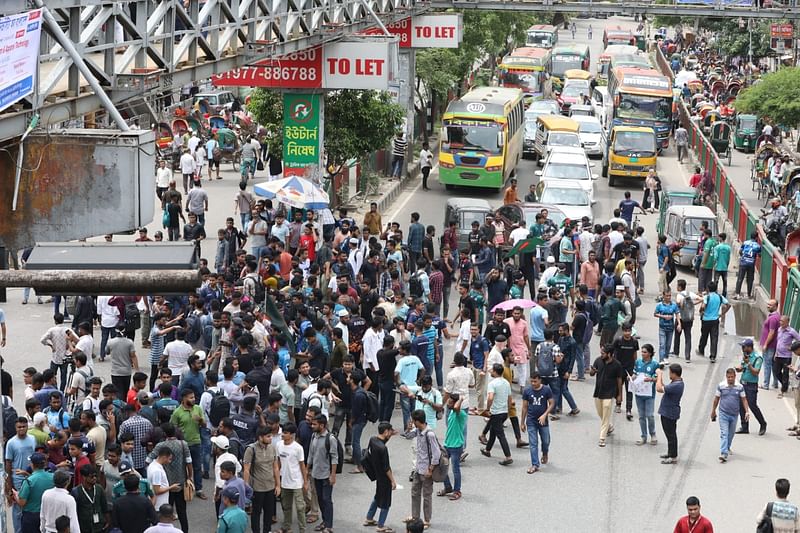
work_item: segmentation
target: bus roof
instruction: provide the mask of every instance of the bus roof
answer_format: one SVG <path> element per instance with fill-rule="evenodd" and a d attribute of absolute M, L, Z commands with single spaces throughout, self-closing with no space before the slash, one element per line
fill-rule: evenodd
<path fill-rule="evenodd" d="M 552 55 L 583 55 L 589 51 L 589 45 L 560 45 L 553 48 Z"/>
<path fill-rule="evenodd" d="M 618 133 L 646 133 L 655 135 L 655 131 L 650 127 L 638 126 L 634 126 L 621 125 L 612 127 L 612 131 L 616 131 Z"/>
<path fill-rule="evenodd" d="M 579 125 L 574 119 L 556 115 L 538 115 L 537 120 L 542 122 L 545 127 L 550 130 L 562 131 L 579 132 Z"/>
<path fill-rule="evenodd" d="M 536 47 L 521 47 L 515 49 L 509 54 L 505 57 L 513 57 L 540 58 L 544 58 L 550 54 L 551 52 L 547 49 Z"/>
<path fill-rule="evenodd" d="M 459 114 L 493 116 L 505 116 L 506 112 L 506 106 L 513 105 L 517 102 L 522 99 L 523 95 L 522 91 L 515 88 L 497 87 L 478 87 L 465 94 L 461 99 L 452 101 L 447 107 L 446 114 Z"/>
<path fill-rule="evenodd" d="M 633 67 L 617 67 L 613 72 L 619 86 L 629 93 L 653 96 L 665 96 L 672 97 L 671 83 L 669 79 L 653 69 L 648 69 Z"/>
<path fill-rule="evenodd" d="M 539 31 L 556 32 L 557 28 L 556 27 L 552 25 L 539 24 L 537 25 L 533 25 L 526 30 L 529 31 Z"/>
<path fill-rule="evenodd" d="M 647 69 L 652 69 L 648 57 L 637 53 L 638 54 L 619 53 L 611 56 L 610 61 L 609 59 L 612 68 L 621 67 L 637 67 Z"/>
<path fill-rule="evenodd" d="M 606 28 L 604 33 L 608 36 L 614 35 L 615 36 L 624 36 L 633 35 L 633 31 L 624 29 L 619 26 L 614 27 Z"/>
<path fill-rule="evenodd" d="M 635 54 L 639 53 L 639 49 L 635 46 L 626 44 L 609 44 L 604 51 L 603 55 L 611 56 L 621 54 Z"/>
<path fill-rule="evenodd" d="M 546 62 L 550 56 L 550 50 L 544 48 L 524 47 L 515 49 L 509 54 L 503 57 L 500 67 L 508 69 L 529 70 L 544 70 Z"/>

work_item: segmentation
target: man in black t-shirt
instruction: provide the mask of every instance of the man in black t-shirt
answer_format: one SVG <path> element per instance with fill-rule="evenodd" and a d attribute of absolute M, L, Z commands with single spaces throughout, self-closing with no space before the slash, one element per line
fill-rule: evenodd
<path fill-rule="evenodd" d="M 395 402 L 395 369 L 397 361 L 398 350 L 394 349 L 394 337 L 387 334 L 383 340 L 383 348 L 377 352 L 377 356 L 379 367 L 377 379 L 380 393 L 379 418 L 380 421 L 390 421 Z"/>
<path fill-rule="evenodd" d="M 346 422 L 346 435 L 344 443 L 348 454 L 351 454 L 352 436 L 352 428 L 350 422 L 351 418 L 352 400 L 352 390 L 347 381 L 354 367 L 354 359 L 352 355 L 348 354 L 343 357 L 342 367 L 334 369 L 324 377 L 329 380 L 336 386 L 332 387 L 333 393 L 340 401 L 336 403 L 332 433 L 338 437 L 342 424 Z"/>
<path fill-rule="evenodd" d="M 597 412 L 601 419 L 601 423 L 598 446 L 605 447 L 606 436 L 614 431 L 612 411 L 613 401 L 621 402 L 622 383 L 624 372 L 620 364 L 612 355 L 612 345 L 601 346 L 601 356 L 596 359 L 590 369 L 590 376 L 597 376 L 593 395 Z"/>
<path fill-rule="evenodd" d="M 504 323 L 505 313 L 502 309 L 499 309 L 494 312 L 492 320 L 486 326 L 483 336 L 493 345 L 495 344 L 495 340 L 498 335 L 503 335 L 506 339 L 510 338 L 510 329 L 508 324 Z"/>
<path fill-rule="evenodd" d="M 639 346 L 638 340 L 633 337 L 631 325 L 626 322 L 622 325 L 622 336 L 615 339 L 612 345 L 612 350 L 614 358 L 618 361 L 627 375 L 633 375 L 638 354 Z M 626 398 L 626 416 L 628 420 L 632 420 L 632 413 L 633 394 L 628 387 L 628 379 L 625 380 Z M 617 401 L 616 411 L 619 413 L 621 409 L 621 401 Z"/>
<path fill-rule="evenodd" d="M 455 322 L 457 318 L 461 315 L 462 310 L 468 310 L 470 319 L 477 322 L 478 318 L 478 311 L 477 304 L 473 298 L 469 294 L 469 286 L 466 284 L 460 284 L 458 289 L 460 297 L 459 302 L 459 308 L 458 315 L 454 318 L 452 322 Z"/>
<path fill-rule="evenodd" d="M 303 335 L 307 343 L 307 348 L 305 352 L 296 354 L 300 361 L 308 361 L 311 368 L 318 368 L 321 372 L 325 372 L 328 367 L 328 358 L 324 348 L 317 338 L 317 331 L 312 327 L 307 327 Z"/>

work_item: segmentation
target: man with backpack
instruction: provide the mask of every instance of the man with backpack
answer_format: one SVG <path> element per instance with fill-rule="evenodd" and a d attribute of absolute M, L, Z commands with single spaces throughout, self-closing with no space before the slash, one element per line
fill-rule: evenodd
<path fill-rule="evenodd" d="M 790 489 L 790 483 L 788 479 L 780 478 L 775 483 L 775 488 L 777 499 L 768 503 L 758 516 L 757 521 L 757 530 L 759 533 L 763 531 L 787 532 L 800 530 L 800 511 L 797 505 L 790 503 L 787 499 Z"/>
<path fill-rule="evenodd" d="M 712 363 L 716 362 L 720 321 L 730 308 L 730 305 L 725 297 L 717 293 L 717 283 L 711 280 L 707 285 L 707 293 L 704 297 L 700 309 L 701 317 L 701 334 L 697 354 L 703 357 L 706 344 L 710 335 L 710 354 L 709 358 Z"/>
<path fill-rule="evenodd" d="M 594 323 L 589 313 L 586 309 L 588 303 L 595 304 L 579 298 L 575 305 L 575 312 L 571 326 L 572 328 L 572 335 L 575 340 L 576 346 L 575 358 L 577 362 L 577 368 L 576 381 L 585 381 L 586 368 L 590 365 L 590 344 L 593 333 L 593 329 Z"/>
<path fill-rule="evenodd" d="M 308 455 L 308 465 L 310 477 L 313 482 L 321 513 L 323 530 L 318 527 L 314 530 L 326 533 L 332 533 L 333 509 L 333 501 L 332 496 L 333 488 L 336 482 L 336 475 L 341 472 L 343 460 L 341 445 L 337 438 L 327 430 L 327 420 L 325 415 L 320 414 L 315 416 L 311 424 L 313 434 Z"/>
<path fill-rule="evenodd" d="M 554 333 L 553 329 L 548 328 L 544 332 L 544 341 L 538 344 L 534 351 L 535 365 L 535 372 L 540 375 L 544 384 L 551 388 L 556 403 L 561 393 L 558 366 L 562 361 L 562 355 L 559 345 L 553 341 Z M 560 419 L 556 409 L 552 414 L 551 419 L 555 420 Z M 523 389 L 526 385 L 522 381 L 520 385 Z"/>
<path fill-rule="evenodd" d="M 624 311 L 625 309 L 621 300 L 624 292 L 624 287 L 620 285 L 616 287 L 616 294 L 610 287 L 603 287 L 603 294 L 605 297 L 605 303 L 603 303 L 602 308 L 599 326 L 601 335 L 600 343 L 601 347 L 611 344 L 619 327 L 618 318 L 619 313 Z"/>
<path fill-rule="evenodd" d="M 363 469 L 361 465 L 361 436 L 367 422 L 368 415 L 370 410 L 369 405 L 370 400 L 362 386 L 365 376 L 364 372 L 359 369 L 354 369 L 350 374 L 348 379 L 352 394 L 352 404 L 351 419 L 353 448 L 352 457 L 353 463 L 357 467 L 350 473 L 363 473 Z"/>
<path fill-rule="evenodd" d="M 272 519 L 276 512 L 275 486 L 280 477 L 275 449 L 272 443 L 272 437 L 268 428 L 259 428 L 256 442 L 245 449 L 243 461 L 243 480 L 253 488 L 251 523 L 253 533 L 262 533 L 262 528 L 265 533 L 271 531 Z"/>
<path fill-rule="evenodd" d="M 691 353 L 691 346 L 692 336 L 691 331 L 693 324 L 695 312 L 695 306 L 701 301 L 699 296 L 693 292 L 688 290 L 686 280 L 678 279 L 677 286 L 676 303 L 679 310 L 674 339 L 673 353 L 678 356 L 680 355 L 680 339 L 682 332 L 685 340 L 685 360 L 690 363 Z"/>

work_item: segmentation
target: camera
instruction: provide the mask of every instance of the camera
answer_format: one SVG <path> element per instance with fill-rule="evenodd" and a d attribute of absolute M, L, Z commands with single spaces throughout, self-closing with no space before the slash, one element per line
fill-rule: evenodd
<path fill-rule="evenodd" d="M 63 364 L 72 365 L 74 365 L 74 358 L 72 354 L 68 353 L 64 355 L 63 360 Z"/>

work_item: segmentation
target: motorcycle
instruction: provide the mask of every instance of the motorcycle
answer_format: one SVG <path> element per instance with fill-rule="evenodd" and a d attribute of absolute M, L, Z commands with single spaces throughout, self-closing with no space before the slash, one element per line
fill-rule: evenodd
<path fill-rule="evenodd" d="M 763 226 L 768 241 L 782 251 L 785 249 L 787 236 L 796 228 L 796 222 L 789 220 L 788 215 L 777 217 L 773 216 L 773 214 L 762 209 L 761 214 L 759 218 Z"/>

